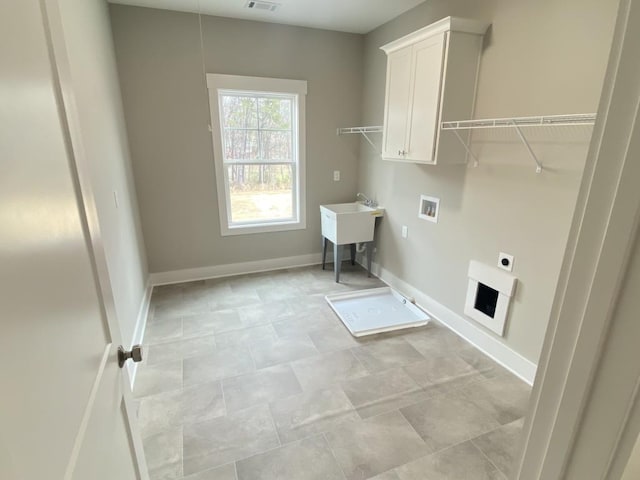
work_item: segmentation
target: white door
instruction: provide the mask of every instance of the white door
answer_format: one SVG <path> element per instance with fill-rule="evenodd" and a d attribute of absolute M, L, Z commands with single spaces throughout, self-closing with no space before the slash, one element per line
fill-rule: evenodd
<path fill-rule="evenodd" d="M 82 171 L 81 160 L 73 157 L 64 112 L 61 108 L 42 1 L 0 1 L 0 183 L 0 478 L 4 480 L 130 480 L 147 477 L 144 461 L 138 463 L 135 451 L 140 449 L 139 438 L 128 418 L 122 369 L 118 368 L 116 350 L 120 340 L 113 314 L 113 304 L 90 193 L 79 180 L 77 168 Z"/>
<path fill-rule="evenodd" d="M 383 147 L 382 158 L 405 160 L 407 122 L 410 105 L 411 52 L 413 47 L 409 46 L 388 55 L 387 66 L 385 111 L 383 133 Z"/>
<path fill-rule="evenodd" d="M 443 33 L 416 43 L 413 47 L 413 77 L 410 82 L 412 86 L 410 115 L 407 132 L 407 152 L 406 159 L 420 162 L 433 163 L 437 135 L 439 127 L 438 123 L 442 83 L 445 34 Z"/>

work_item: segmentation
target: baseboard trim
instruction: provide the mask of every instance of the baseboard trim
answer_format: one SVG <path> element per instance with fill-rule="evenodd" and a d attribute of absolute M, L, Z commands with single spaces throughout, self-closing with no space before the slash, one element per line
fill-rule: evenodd
<path fill-rule="evenodd" d="M 150 284 L 153 286 L 165 285 L 207 279 L 254 273 L 320 264 L 322 260 L 321 253 L 303 255 L 229 264 L 178 270 L 154 273 L 150 274 Z"/>
<path fill-rule="evenodd" d="M 153 287 L 149 279 L 147 283 L 143 297 L 141 300 L 133 336 L 131 341 L 131 345 L 142 344 L 145 330 L 150 308 L 150 304 Z M 137 370 L 138 364 L 131 361 L 127 362 L 127 369 L 129 376 L 131 388 L 133 391 Z M 143 355 L 147 352 L 143 351 Z"/>
<path fill-rule="evenodd" d="M 522 356 L 487 332 L 474 325 L 470 321 L 436 301 L 424 293 L 398 277 L 375 262 L 372 265 L 372 270 L 381 280 L 407 297 L 412 297 L 421 308 L 444 325 L 530 385 L 534 383 L 537 365 Z"/>

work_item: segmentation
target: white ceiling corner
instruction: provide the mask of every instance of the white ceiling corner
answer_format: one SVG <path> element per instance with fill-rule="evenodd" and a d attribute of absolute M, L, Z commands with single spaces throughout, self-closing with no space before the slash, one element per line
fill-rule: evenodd
<path fill-rule="evenodd" d="M 265 22 L 285 24 L 363 34 L 370 31 L 425 1 L 426 0 L 271 0 L 280 5 L 275 12 L 256 11 L 245 7 L 247 0 L 107 0 L 112 3 L 196 13 Z"/>

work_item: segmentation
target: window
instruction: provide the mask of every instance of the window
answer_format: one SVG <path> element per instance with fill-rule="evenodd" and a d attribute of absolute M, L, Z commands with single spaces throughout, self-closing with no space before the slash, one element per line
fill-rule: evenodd
<path fill-rule="evenodd" d="M 232 235 L 301 229 L 305 228 L 304 176 L 304 131 L 306 81 L 208 74 L 207 79 L 209 94 L 219 210 L 222 235 Z"/>

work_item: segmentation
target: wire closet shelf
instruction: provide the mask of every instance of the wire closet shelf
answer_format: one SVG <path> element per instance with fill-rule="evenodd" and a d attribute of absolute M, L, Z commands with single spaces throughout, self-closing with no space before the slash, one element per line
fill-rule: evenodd
<path fill-rule="evenodd" d="M 453 132 L 464 147 L 467 152 L 474 160 L 474 166 L 478 166 L 478 159 L 458 132 L 460 130 L 488 129 L 493 128 L 514 128 L 523 144 L 536 165 L 536 173 L 542 172 L 542 164 L 534 153 L 521 128 L 526 127 L 554 127 L 561 126 L 594 125 L 596 118 L 595 112 L 588 114 L 573 114 L 519 117 L 454 121 L 441 122 L 441 130 Z"/>
<path fill-rule="evenodd" d="M 337 129 L 337 135 L 350 134 L 362 134 L 365 139 L 376 151 L 376 152 L 380 153 L 375 143 L 369 138 L 368 133 L 382 133 L 384 127 L 380 126 L 359 126 L 357 127 L 346 127 Z"/>

